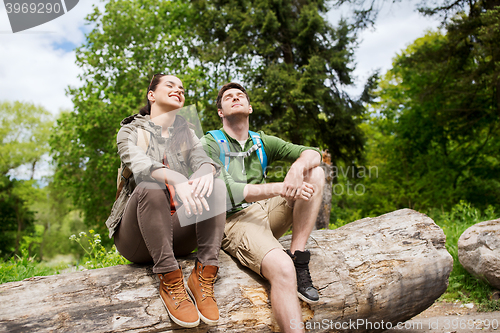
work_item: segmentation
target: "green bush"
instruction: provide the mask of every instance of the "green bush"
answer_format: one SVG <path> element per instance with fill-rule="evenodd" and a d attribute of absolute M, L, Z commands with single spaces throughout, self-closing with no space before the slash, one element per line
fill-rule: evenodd
<path fill-rule="evenodd" d="M 118 253 L 115 246 L 113 245 L 110 251 L 106 251 L 105 247 L 101 243 L 101 237 L 93 230 L 89 230 L 89 235 L 84 232 L 80 232 L 78 236 L 74 235 L 70 236 L 70 240 L 77 242 L 85 252 L 85 254 L 78 265 L 88 269 L 93 269 L 113 266 L 125 264 L 129 264 L 131 263 Z"/>

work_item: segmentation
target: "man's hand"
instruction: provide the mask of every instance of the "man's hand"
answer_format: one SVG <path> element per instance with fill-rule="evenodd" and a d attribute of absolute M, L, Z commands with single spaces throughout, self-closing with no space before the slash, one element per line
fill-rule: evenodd
<path fill-rule="evenodd" d="M 301 193 L 300 197 L 297 199 L 299 199 L 307 201 L 311 198 L 314 193 L 314 188 L 312 184 L 305 182 L 303 182 Z"/>
<path fill-rule="evenodd" d="M 302 192 L 303 188 L 304 179 L 303 172 L 302 168 L 292 165 L 284 180 L 283 184 L 283 188 L 280 195 L 289 201 L 291 200 L 295 200 L 301 197 Z"/>
<path fill-rule="evenodd" d="M 286 197 L 287 203 L 292 208 L 296 200 L 300 200 L 309 201 L 313 195 L 315 191 L 313 185 L 306 182 L 303 182 L 302 186 L 301 187 L 300 196 L 297 198 L 293 198 L 291 199 Z"/>

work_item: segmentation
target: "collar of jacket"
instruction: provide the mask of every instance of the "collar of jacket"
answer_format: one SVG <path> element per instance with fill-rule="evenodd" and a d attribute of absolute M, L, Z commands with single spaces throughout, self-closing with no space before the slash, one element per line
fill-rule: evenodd
<path fill-rule="evenodd" d="M 130 116 L 126 118 L 121 121 L 120 125 L 123 126 L 130 124 L 137 127 L 153 133 L 154 134 L 161 136 L 161 132 L 162 130 L 161 126 L 157 125 L 151 121 L 150 115 L 146 115 L 144 116 L 138 113 Z M 172 126 L 168 128 L 169 134 L 172 134 L 174 127 L 179 126 L 181 122 L 186 121 L 181 117 L 177 115 Z"/>

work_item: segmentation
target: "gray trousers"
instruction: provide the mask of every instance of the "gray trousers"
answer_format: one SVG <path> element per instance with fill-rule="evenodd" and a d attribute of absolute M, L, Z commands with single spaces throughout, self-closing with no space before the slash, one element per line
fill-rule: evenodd
<path fill-rule="evenodd" d="M 218 258 L 225 225 L 225 196 L 219 193 L 225 193 L 225 185 L 223 181 L 215 178 L 213 194 L 207 199 L 212 217 L 206 219 L 202 216 L 191 216 L 191 224 L 182 227 L 179 222 L 179 216 L 185 219 L 184 205 L 179 208 L 172 216 L 170 210 L 170 194 L 168 190 L 153 182 L 141 182 L 134 190 L 130 197 L 122 219 L 114 236 L 114 240 L 117 250 L 128 260 L 135 263 L 154 263 L 153 273 L 167 273 L 180 268 L 174 256 L 185 256 L 189 254 L 198 246 L 197 258 L 204 265 L 211 265 L 218 266 Z"/>

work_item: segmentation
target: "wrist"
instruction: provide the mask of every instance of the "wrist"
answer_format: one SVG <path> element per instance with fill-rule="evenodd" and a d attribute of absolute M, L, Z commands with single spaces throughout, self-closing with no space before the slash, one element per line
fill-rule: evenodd
<path fill-rule="evenodd" d="M 215 175 L 217 170 L 216 170 L 215 166 L 210 163 L 205 163 L 210 166 L 211 173 L 214 175 Z"/>
<path fill-rule="evenodd" d="M 294 173 L 303 175 L 306 169 L 306 164 L 301 162 L 302 161 L 297 161 L 291 165 L 289 173 L 290 173 L 290 170 L 292 174 Z"/>
<path fill-rule="evenodd" d="M 171 178 L 166 180 L 165 183 L 169 185 L 176 186 L 180 184 L 188 182 L 188 179 L 182 175 L 178 176 L 180 177 Z"/>
<path fill-rule="evenodd" d="M 217 172 L 216 171 L 215 167 L 210 163 L 208 162 L 203 163 L 200 167 L 201 168 L 206 169 L 208 173 L 208 169 L 209 170 L 213 173 Z"/>
<path fill-rule="evenodd" d="M 285 183 L 283 182 L 279 182 L 281 183 L 276 183 L 276 187 L 274 187 L 274 193 L 272 194 L 276 195 L 280 195 L 282 196 L 285 186 Z"/>

